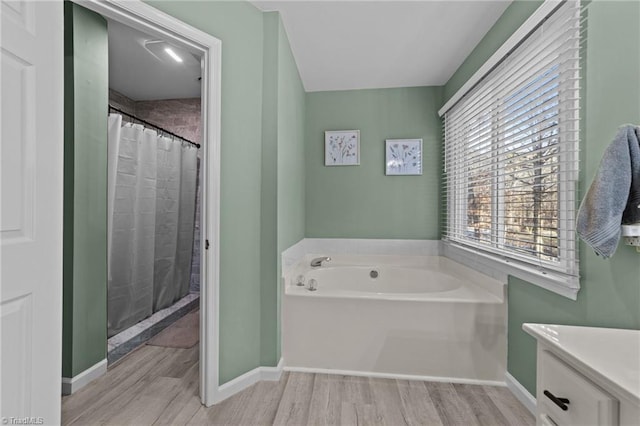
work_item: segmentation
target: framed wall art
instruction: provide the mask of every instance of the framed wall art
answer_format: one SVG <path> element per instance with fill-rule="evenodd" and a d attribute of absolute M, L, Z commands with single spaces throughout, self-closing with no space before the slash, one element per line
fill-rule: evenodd
<path fill-rule="evenodd" d="M 343 131 L 325 131 L 325 166 L 339 166 L 360 165 L 360 134 L 359 130 L 345 130 Z"/>
<path fill-rule="evenodd" d="M 422 139 L 386 139 L 385 160 L 386 164 L 385 175 L 422 175 Z"/>

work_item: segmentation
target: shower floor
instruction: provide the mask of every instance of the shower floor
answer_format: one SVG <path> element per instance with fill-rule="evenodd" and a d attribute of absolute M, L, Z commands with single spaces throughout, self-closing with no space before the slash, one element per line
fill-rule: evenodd
<path fill-rule="evenodd" d="M 108 339 L 107 348 L 108 352 L 107 359 L 109 365 L 118 360 L 139 346 L 143 344 L 187 314 L 199 305 L 199 293 L 190 293 L 169 307 L 155 313 L 151 316 L 116 335 Z"/>

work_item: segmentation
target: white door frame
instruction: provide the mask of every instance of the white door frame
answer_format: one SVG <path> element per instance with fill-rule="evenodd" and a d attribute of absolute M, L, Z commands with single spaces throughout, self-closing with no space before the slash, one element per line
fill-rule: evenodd
<path fill-rule="evenodd" d="M 190 51 L 199 53 L 202 58 L 202 86 L 203 160 L 202 171 L 201 252 L 204 260 L 201 264 L 200 325 L 200 382 L 201 400 L 204 405 L 209 406 L 223 399 L 219 389 L 219 251 L 220 186 L 221 102 L 221 41 L 214 37 L 152 7 L 139 0 L 72 0 L 77 4 L 123 24 L 163 39 Z M 210 246 L 205 247 L 207 240 Z"/>

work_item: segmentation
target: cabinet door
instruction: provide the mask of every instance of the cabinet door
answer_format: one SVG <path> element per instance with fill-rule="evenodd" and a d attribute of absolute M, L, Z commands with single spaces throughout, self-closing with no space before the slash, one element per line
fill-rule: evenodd
<path fill-rule="evenodd" d="M 538 355 L 542 357 L 539 361 L 540 373 L 540 381 L 538 385 L 538 424 L 543 424 L 542 419 L 550 420 L 555 424 L 560 426 L 571 425 L 589 425 L 606 426 L 618 424 L 618 401 L 581 374 L 546 350 L 542 350 Z"/>

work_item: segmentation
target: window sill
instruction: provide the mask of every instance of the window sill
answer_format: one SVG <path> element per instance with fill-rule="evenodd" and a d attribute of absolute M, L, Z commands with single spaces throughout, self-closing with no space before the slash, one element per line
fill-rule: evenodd
<path fill-rule="evenodd" d="M 444 256 L 504 282 L 508 282 L 508 274 L 572 300 L 576 300 L 580 285 L 579 277 L 573 277 L 551 270 L 536 268 L 518 261 L 503 258 L 447 241 L 443 241 L 443 252 Z"/>

